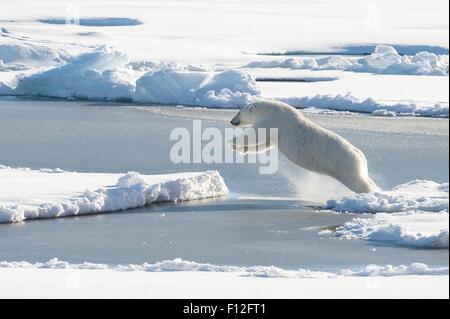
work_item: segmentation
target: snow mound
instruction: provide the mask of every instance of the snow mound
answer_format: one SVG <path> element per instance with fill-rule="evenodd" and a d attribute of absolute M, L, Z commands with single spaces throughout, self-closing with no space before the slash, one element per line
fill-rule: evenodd
<path fill-rule="evenodd" d="M 20 64 L 5 64 L 0 58 L 0 72 L 18 71 L 20 71 L 28 69 L 29 68 L 25 66 Z"/>
<path fill-rule="evenodd" d="M 444 211 L 448 212 L 449 198 L 449 183 L 440 184 L 432 181 L 416 180 L 397 186 L 391 191 L 383 191 L 364 194 L 357 194 L 353 196 L 346 197 L 340 200 L 331 200 L 326 203 L 325 209 L 341 212 L 360 213 L 375 213 L 384 212 L 389 213 L 394 212 L 417 211 L 437 212 Z"/>
<path fill-rule="evenodd" d="M 67 172 L 60 170 L 42 170 L 18 169 L 7 167 L 0 167 L 0 188 L 2 192 L 0 196 L 0 223 L 20 222 L 25 220 L 43 218 L 51 218 L 117 211 L 141 207 L 157 202 L 174 202 L 201 199 L 222 196 L 229 192 L 219 172 L 183 173 L 177 174 L 148 176 L 133 172 L 126 174 L 104 174 Z"/>
<path fill-rule="evenodd" d="M 255 96 L 259 96 L 260 92 L 253 77 L 248 74 L 238 70 L 227 70 L 216 73 L 196 71 L 182 71 L 170 69 L 147 73 L 137 80 L 136 89 L 135 101 L 149 103 L 176 104 L 219 107 L 241 107 L 251 102 Z"/>
<path fill-rule="evenodd" d="M 129 63 L 126 55 L 107 47 L 102 47 L 94 51 L 82 54 L 76 57 L 68 63 L 44 72 L 25 77 L 19 80 L 15 90 L 16 94 L 32 96 L 42 96 L 75 99 L 125 101 L 159 104 L 177 104 L 218 107 L 241 107 L 251 102 L 260 92 L 253 77 L 245 72 L 238 70 L 228 70 L 217 72 L 190 65 L 184 66 L 174 63 L 133 62 Z"/>
<path fill-rule="evenodd" d="M 396 187 L 391 191 L 383 191 L 346 197 L 341 200 L 331 200 L 327 202 L 326 209 L 342 212 L 361 213 L 378 213 L 370 218 L 356 218 L 337 228 L 333 235 L 348 239 L 360 239 L 397 245 L 421 248 L 449 248 L 449 215 L 448 211 L 449 199 L 449 183 L 440 184 L 430 181 L 416 180 Z"/>
<path fill-rule="evenodd" d="M 135 88 L 134 84 L 136 75 L 132 70 L 124 67 L 128 60 L 126 55 L 107 47 L 103 47 L 92 52 L 84 53 L 76 57 L 69 63 L 42 73 L 39 73 L 20 79 L 15 90 L 17 94 L 35 96 L 42 96 L 75 99 L 110 100 L 132 100 Z"/>
<path fill-rule="evenodd" d="M 388 265 L 384 266 L 374 265 L 370 265 L 366 266 L 363 270 L 358 271 L 344 270 L 340 272 L 341 275 L 346 276 L 358 276 L 367 277 L 378 276 L 389 277 L 398 276 L 421 275 L 449 275 L 449 269 L 444 267 L 436 268 L 431 268 L 425 264 L 421 263 L 413 263 L 408 266 L 402 265 L 398 266 Z"/>
<path fill-rule="evenodd" d="M 438 55 L 427 52 L 420 52 L 412 56 L 400 56 L 394 48 L 390 46 L 383 46 L 381 45 L 376 47 L 375 52 L 369 56 L 358 60 L 352 67 L 356 72 L 369 72 L 381 74 L 394 74 L 419 75 L 449 76 L 449 55 Z"/>
<path fill-rule="evenodd" d="M 191 261 L 186 261 L 180 258 L 158 262 L 153 264 L 145 263 L 136 265 L 136 264 L 110 266 L 105 264 L 100 264 L 84 262 L 85 263 L 75 264 L 55 259 L 42 263 L 14 262 L 0 261 L 0 268 L 44 269 L 71 269 L 96 270 L 105 270 L 127 272 L 133 271 L 152 272 L 172 272 L 176 271 L 189 272 L 200 272 L 233 273 L 243 276 L 253 277 L 274 278 L 310 278 L 319 279 L 324 278 L 381 276 L 385 277 L 415 275 L 448 275 L 449 269 L 444 267 L 436 268 L 431 268 L 424 264 L 420 263 L 414 263 L 408 266 L 401 265 L 397 266 L 388 265 L 384 266 L 372 265 L 367 266 L 362 269 L 357 271 L 346 269 L 335 273 L 329 272 L 313 271 L 305 269 L 291 270 L 286 270 L 278 267 L 270 266 L 251 266 L 247 267 L 214 265 L 206 263 L 198 263 Z"/>
<path fill-rule="evenodd" d="M 42 19 L 38 20 L 39 22 L 49 24 L 64 25 L 68 23 L 75 23 L 82 26 L 99 27 L 124 26 L 131 26 L 140 25 L 144 24 L 140 20 L 131 18 L 115 17 L 106 17 L 104 18 L 81 18 L 75 21 L 69 21 L 66 19 L 60 18 L 46 19 Z"/>
<path fill-rule="evenodd" d="M 353 96 L 349 93 L 345 95 L 319 95 L 312 97 L 298 97 L 278 98 L 276 99 L 298 108 L 311 108 L 328 110 L 345 111 L 368 113 L 378 116 L 411 116 L 434 117 L 448 118 L 449 114 L 449 109 L 448 104 L 422 105 L 415 103 L 399 103 L 389 104 L 378 101 L 372 98 L 362 100 Z"/>
<path fill-rule="evenodd" d="M 52 66 L 66 62 L 70 57 L 68 53 L 62 50 L 38 44 L 21 41 L 17 41 L 9 41 L 5 43 L 0 43 L 0 71 L 14 71 L 26 69 L 32 67 Z"/>
<path fill-rule="evenodd" d="M 442 76 L 448 76 L 449 72 L 449 55 L 439 55 L 428 52 L 420 52 L 413 55 L 400 55 L 393 46 L 379 45 L 375 47 L 375 52 L 368 56 L 360 58 L 353 58 L 336 55 L 316 58 L 290 58 L 282 60 L 264 61 L 254 61 L 243 67 L 248 68 L 279 68 L 300 69 L 323 70 L 337 70 L 359 72 L 382 74 L 417 75 Z"/>
<path fill-rule="evenodd" d="M 449 248 L 449 214 L 446 212 L 437 213 L 415 212 L 406 212 L 408 213 L 378 214 L 369 219 L 364 219 L 358 218 L 346 223 L 335 231 L 336 236 L 348 239 L 362 239 L 372 241 L 389 243 L 397 245 L 421 248 Z"/>

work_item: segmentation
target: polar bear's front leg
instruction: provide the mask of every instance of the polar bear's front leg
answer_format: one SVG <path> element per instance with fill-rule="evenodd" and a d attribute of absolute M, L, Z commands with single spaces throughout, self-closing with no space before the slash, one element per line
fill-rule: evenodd
<path fill-rule="evenodd" d="M 272 146 L 269 140 L 267 143 L 263 143 L 255 145 L 250 145 L 242 146 L 233 145 L 233 150 L 237 151 L 238 152 L 242 155 L 245 155 L 249 153 L 261 153 L 265 152 L 272 147 Z"/>
<path fill-rule="evenodd" d="M 253 128 L 250 128 L 246 130 L 241 134 L 227 142 L 231 145 L 232 149 L 238 152 L 242 155 L 249 153 L 261 153 L 266 151 L 272 147 L 273 145 L 271 141 L 270 135 L 268 134 L 262 138 L 258 136 Z"/>

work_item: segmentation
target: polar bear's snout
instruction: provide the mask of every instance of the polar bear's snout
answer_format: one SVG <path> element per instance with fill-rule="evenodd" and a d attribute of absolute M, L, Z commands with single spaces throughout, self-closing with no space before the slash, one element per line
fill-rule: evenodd
<path fill-rule="evenodd" d="M 240 124 L 239 115 L 239 114 L 237 115 L 232 119 L 230 123 L 234 126 L 238 126 Z"/>

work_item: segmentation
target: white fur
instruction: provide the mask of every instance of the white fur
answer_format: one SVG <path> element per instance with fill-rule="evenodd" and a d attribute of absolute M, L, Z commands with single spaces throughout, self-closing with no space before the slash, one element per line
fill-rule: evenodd
<path fill-rule="evenodd" d="M 231 123 L 236 126 L 252 125 L 254 129 L 263 128 L 278 128 L 278 148 L 287 158 L 297 165 L 310 171 L 333 177 L 356 193 L 364 193 L 376 191 L 378 188 L 368 175 L 367 161 L 362 151 L 340 136 L 313 123 L 294 108 L 282 102 L 267 100 L 253 103 L 242 109 L 233 119 Z M 241 140 L 238 136 L 233 142 L 233 148 L 237 150 L 248 150 L 249 146 L 240 144 Z M 258 151 L 264 150 L 258 146 Z"/>

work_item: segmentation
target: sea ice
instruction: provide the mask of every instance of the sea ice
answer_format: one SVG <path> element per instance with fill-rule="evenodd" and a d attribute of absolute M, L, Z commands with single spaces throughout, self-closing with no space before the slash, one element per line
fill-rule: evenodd
<path fill-rule="evenodd" d="M 230 107 L 234 108 L 244 106 L 253 100 L 254 96 L 258 96 L 260 92 L 253 77 L 242 71 L 229 69 L 224 71 L 211 73 L 194 71 L 163 70 L 155 72 L 150 72 L 141 77 L 137 82 L 135 101 L 139 102 L 173 104 L 226 107 Z"/>
<path fill-rule="evenodd" d="M 372 241 L 381 242 L 404 246 L 423 248 L 449 248 L 449 216 L 448 212 L 435 213 L 419 212 L 408 212 L 404 213 L 394 213 L 388 214 L 384 213 L 376 214 L 373 218 L 365 219 L 358 218 L 346 223 L 335 231 L 336 236 L 348 239 L 362 239 Z"/>
<path fill-rule="evenodd" d="M 356 194 L 352 196 L 345 197 L 340 200 L 329 200 L 324 208 L 327 209 L 341 212 L 360 213 L 377 213 L 384 212 L 389 213 L 393 212 L 418 211 L 437 212 L 444 211 L 448 212 L 449 196 L 449 183 L 444 183 L 440 184 L 432 181 L 416 180 L 397 186 L 391 191 L 382 191 L 364 194 Z"/>
<path fill-rule="evenodd" d="M 0 268 L 44 269 L 74 269 L 103 271 L 107 270 L 125 272 L 135 271 L 148 272 L 199 272 L 222 273 L 233 273 L 245 277 L 280 278 L 309 278 L 313 279 L 334 278 L 342 276 L 349 277 L 381 276 L 386 277 L 416 275 L 448 275 L 449 271 L 446 267 L 433 268 L 421 263 L 414 263 L 408 266 L 402 265 L 398 266 L 388 265 L 384 266 L 374 265 L 369 265 L 360 270 L 345 269 L 335 272 L 312 271 L 307 269 L 288 270 L 273 266 L 236 266 L 216 265 L 205 263 L 200 263 L 184 260 L 180 258 L 176 258 L 172 260 L 166 260 L 151 264 L 147 263 L 139 264 L 119 265 L 113 266 L 86 262 L 78 264 L 74 264 L 56 259 L 52 259 L 43 263 L 14 262 L 0 261 Z"/>
<path fill-rule="evenodd" d="M 70 58 L 70 54 L 60 49 L 52 48 L 48 46 L 30 42 L 12 39 L 5 42 L 0 43 L 0 71 L 4 70 L 8 67 L 10 71 L 24 69 L 32 67 L 52 66 L 66 62 Z"/>
<path fill-rule="evenodd" d="M 59 217 L 117 211 L 146 206 L 155 202 L 174 202 L 201 199 L 226 195 L 228 190 L 222 178 L 218 172 L 183 173 L 167 175 L 143 175 L 133 172 L 126 174 L 104 174 L 67 172 L 59 170 L 34 170 L 23 168 L 0 167 L 0 188 L 2 192 L 0 196 L 0 223 L 18 222 L 30 219 Z"/>
<path fill-rule="evenodd" d="M 356 218 L 344 224 L 334 232 L 336 236 L 349 239 L 361 239 L 405 246 L 424 248 L 449 248 L 449 215 L 448 211 L 449 199 L 449 190 L 448 183 L 441 184 L 430 181 L 416 180 L 396 187 L 391 191 L 383 191 L 366 194 L 357 194 L 353 196 L 346 197 L 341 200 L 330 200 L 324 208 L 341 212 L 362 213 L 375 213 L 369 218 Z"/>
<path fill-rule="evenodd" d="M 278 68 L 301 69 L 324 70 L 337 70 L 383 74 L 419 75 L 438 76 L 448 76 L 449 68 L 449 55 L 439 55 L 428 52 L 420 52 L 411 56 L 399 54 L 393 46 L 379 45 L 375 47 L 375 52 L 368 56 L 360 58 L 349 58 L 341 56 L 333 56 L 314 58 L 290 58 L 282 60 L 262 61 L 249 62 L 244 68 Z"/>
<path fill-rule="evenodd" d="M 64 98 L 81 98 L 99 100 L 132 100 L 135 87 L 134 83 L 135 77 L 133 70 L 123 67 L 128 60 L 126 55 L 107 47 L 103 47 L 95 51 L 82 54 L 78 56 L 68 63 L 45 72 L 34 74 L 19 80 L 15 92 L 21 95 L 42 96 Z"/>
<path fill-rule="evenodd" d="M 95 100 L 121 100 L 160 104 L 176 104 L 241 108 L 260 94 L 255 81 L 252 76 L 240 70 L 208 71 L 190 66 L 184 66 L 173 63 L 129 63 L 126 55 L 107 47 L 102 47 L 96 50 L 79 55 L 68 63 L 45 72 L 35 74 L 21 78 L 15 90 L 15 94 L 34 96 L 43 96 L 65 98 L 79 98 Z"/>
<path fill-rule="evenodd" d="M 368 113 L 378 116 L 415 116 L 448 118 L 449 114 L 448 104 L 422 105 L 418 103 L 403 102 L 397 103 L 384 103 L 372 98 L 362 99 L 355 97 L 349 93 L 345 95 L 318 95 L 311 97 L 294 97 L 278 98 L 276 99 L 298 108 L 312 108 L 328 110 L 345 111 Z"/>

